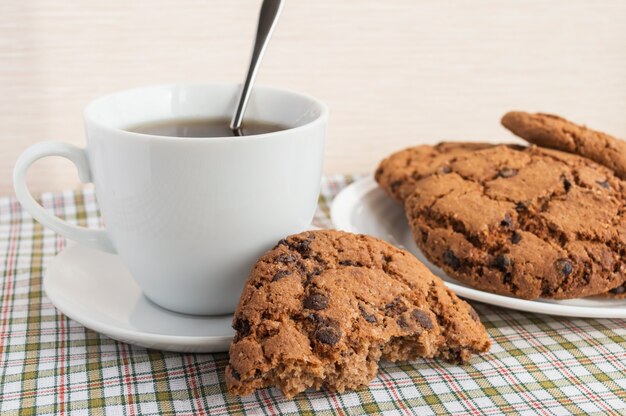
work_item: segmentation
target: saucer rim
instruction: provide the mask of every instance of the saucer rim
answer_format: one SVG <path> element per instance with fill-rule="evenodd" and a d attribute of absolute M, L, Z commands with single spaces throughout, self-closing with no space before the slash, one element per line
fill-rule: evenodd
<path fill-rule="evenodd" d="M 230 346 L 234 335 L 193 336 L 162 334 L 137 330 L 135 331 L 93 319 L 91 316 L 78 315 L 70 305 L 77 302 L 63 293 L 62 289 L 50 284 L 52 277 L 55 273 L 60 273 L 59 269 L 75 247 L 84 247 L 92 251 L 97 251 L 79 243 L 70 243 L 49 262 L 43 274 L 42 284 L 44 292 L 56 309 L 69 318 L 92 330 L 118 341 L 147 348 L 179 352 L 188 352 L 192 349 L 197 352 L 223 352 L 228 351 L 228 347 L 219 347 L 215 344 Z M 189 315 L 209 320 L 217 318 L 232 317 L 233 313 L 224 315 L 208 316 Z M 169 344 L 169 347 L 165 347 L 160 344 Z M 160 308 L 157 304 L 154 308 Z"/>

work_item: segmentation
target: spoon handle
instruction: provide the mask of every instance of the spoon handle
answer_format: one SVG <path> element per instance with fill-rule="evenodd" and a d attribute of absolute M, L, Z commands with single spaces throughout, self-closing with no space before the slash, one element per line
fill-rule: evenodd
<path fill-rule="evenodd" d="M 236 110 L 231 121 L 230 128 L 239 134 L 248 101 L 252 90 L 252 86 L 256 77 L 260 63 L 283 6 L 283 0 L 264 0 L 259 15 L 257 31 L 255 42 L 249 67 L 246 78 L 241 90 Z"/>

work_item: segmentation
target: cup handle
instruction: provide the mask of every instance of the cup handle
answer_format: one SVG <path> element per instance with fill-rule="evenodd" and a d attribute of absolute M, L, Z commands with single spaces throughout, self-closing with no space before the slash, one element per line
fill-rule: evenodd
<path fill-rule="evenodd" d="M 13 177 L 14 188 L 17 198 L 25 210 L 43 225 L 63 236 L 73 240 L 109 253 L 117 253 L 106 231 L 90 229 L 73 225 L 47 212 L 33 197 L 27 188 L 26 179 L 27 170 L 36 161 L 47 156 L 61 156 L 73 162 L 77 168 L 80 180 L 84 183 L 91 182 L 91 174 L 85 150 L 66 143 L 51 141 L 44 141 L 30 147 L 20 155 L 14 168 Z"/>

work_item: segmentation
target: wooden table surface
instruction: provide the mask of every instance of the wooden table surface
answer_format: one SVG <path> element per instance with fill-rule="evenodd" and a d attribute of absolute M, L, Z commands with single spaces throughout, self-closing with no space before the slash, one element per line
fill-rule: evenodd
<path fill-rule="evenodd" d="M 425 0 L 365 1 L 288 0 L 257 81 L 309 93 L 326 101 L 332 109 L 325 165 L 326 172 L 368 172 L 389 152 L 412 144 L 442 140 L 511 140 L 511 136 L 499 126 L 499 117 L 510 108 L 555 112 L 626 138 L 626 2 L 619 0 L 506 0 L 439 1 Z M 92 99 L 107 92 L 141 85 L 178 82 L 240 81 L 247 65 L 260 1 L 156 0 L 150 1 L 98 0 L 78 2 L 67 0 L 5 0 L 0 3 L 0 195 L 12 194 L 11 173 L 15 159 L 28 145 L 48 138 L 83 145 L 82 108 Z M 67 161 L 45 160 L 30 169 L 32 191 L 67 189 L 79 186 L 75 170 Z"/>

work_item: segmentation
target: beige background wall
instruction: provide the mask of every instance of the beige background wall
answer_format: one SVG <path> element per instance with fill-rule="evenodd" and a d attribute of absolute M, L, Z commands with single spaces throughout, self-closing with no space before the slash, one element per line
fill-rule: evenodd
<path fill-rule="evenodd" d="M 370 172 L 381 157 L 400 147 L 443 139 L 490 140 L 511 138 L 499 125 L 499 116 L 513 108 L 556 112 L 626 138 L 626 2 L 622 0 L 457 0 L 406 0 L 386 1 L 288 0 L 260 73 L 259 82 L 307 92 L 327 101 L 332 111 L 325 166 L 327 172 Z M 145 84 L 199 81 L 240 81 L 247 63 L 259 5 L 259 0 L 106 0 L 90 1 L 4 0 L 0 2 L 0 195 L 11 194 L 10 173 L 17 155 L 30 144 L 47 138 L 82 144 L 81 108 L 91 99 L 106 92 Z M 30 177 L 33 191 L 78 187 L 74 168 L 66 161 L 50 160 L 34 165 Z"/>

